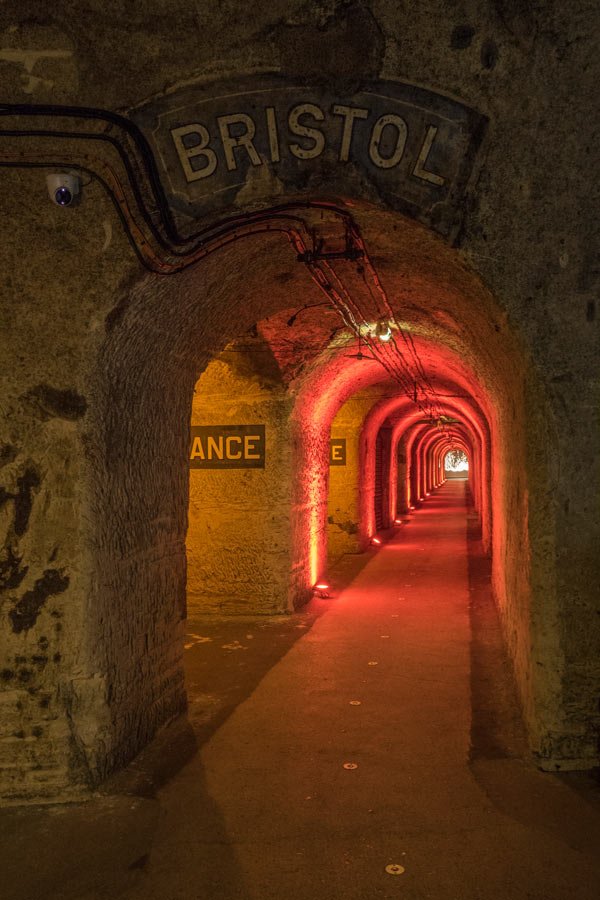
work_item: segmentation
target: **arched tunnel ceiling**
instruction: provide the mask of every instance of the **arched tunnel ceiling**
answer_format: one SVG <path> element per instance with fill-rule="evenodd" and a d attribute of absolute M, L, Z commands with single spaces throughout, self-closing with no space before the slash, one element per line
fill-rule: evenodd
<path fill-rule="evenodd" d="M 139 286 L 140 298 L 154 308 L 160 296 L 164 305 L 154 323 L 159 327 L 161 314 L 168 318 L 177 334 L 177 354 L 201 371 L 207 358 L 202 351 L 214 346 L 224 347 L 234 338 L 246 345 L 261 338 L 271 346 L 281 380 L 288 385 L 305 378 L 324 349 L 332 346 L 331 356 L 341 357 L 347 345 L 342 332 L 334 333 L 342 324 L 337 313 L 327 307 L 327 299 L 284 239 L 271 236 L 256 236 L 239 240 L 178 275 L 175 283 L 157 285 L 155 277 L 147 276 Z M 524 367 L 522 354 L 506 325 L 505 318 L 460 254 L 426 229 L 400 215 L 361 205 L 353 205 L 352 213 L 361 230 L 368 251 L 398 321 L 416 337 L 423 339 L 422 349 L 437 346 L 438 351 L 429 353 L 427 363 L 432 376 L 453 381 L 463 389 L 477 380 L 489 395 L 506 393 L 507 386 L 520 378 Z M 373 285 L 355 261 L 339 260 L 333 267 L 349 294 L 365 311 L 374 308 Z M 193 309 L 200 300 L 209 314 L 211 333 L 198 333 Z M 362 360 L 355 376 L 362 384 L 373 383 L 367 372 L 367 362 Z M 324 304 L 301 312 L 288 326 L 291 317 L 306 305 Z M 259 322 L 260 326 L 254 338 L 246 332 Z"/>
<path fill-rule="evenodd" d="M 408 395 L 405 386 L 394 380 L 378 360 L 371 358 L 369 349 L 341 321 L 336 311 L 326 305 L 318 305 L 285 310 L 258 323 L 251 334 L 236 342 L 228 350 L 255 357 L 263 377 L 271 377 L 301 396 L 306 395 L 304 402 L 331 406 L 331 414 L 350 396 L 366 388 L 377 386 L 381 390 L 382 419 L 404 419 L 408 424 L 428 417 L 421 404 L 434 402 L 440 414 L 474 423 L 482 437 L 490 402 L 475 375 L 449 347 L 421 335 L 422 328 L 414 328 L 406 321 L 403 328 L 410 333 L 420 368 L 407 352 L 399 333 L 395 331 L 395 348 L 387 348 L 391 354 L 400 353 L 414 375 L 414 387 Z"/>
<path fill-rule="evenodd" d="M 352 208 L 375 268 L 388 297 L 396 321 L 412 339 L 424 372 L 416 373 L 418 400 L 433 396 L 424 383 L 430 381 L 440 408 L 456 409 L 467 404 L 483 412 L 488 422 L 498 404 L 516 389 L 522 368 L 520 355 L 486 289 L 456 252 L 422 227 L 399 216 L 361 205 Z M 303 264 L 295 260 L 284 242 L 269 237 L 243 240 L 205 260 L 195 271 L 181 273 L 180 283 L 195 292 L 194 276 L 209 286 L 209 293 L 223 300 L 224 320 L 229 299 L 224 293 L 242 294 L 249 314 L 245 332 L 229 350 L 253 355 L 261 377 L 280 382 L 310 403 L 331 404 L 331 413 L 352 394 L 373 384 L 396 396 L 403 390 L 375 360 L 355 358 L 361 350 L 366 358 L 370 350 L 359 343 L 324 293 L 311 280 Z M 358 261 L 336 260 L 332 269 L 349 296 L 374 324 L 374 286 Z M 411 370 L 416 368 L 398 331 L 394 331 L 397 345 Z M 243 322 L 239 315 L 228 324 L 231 332 Z"/>

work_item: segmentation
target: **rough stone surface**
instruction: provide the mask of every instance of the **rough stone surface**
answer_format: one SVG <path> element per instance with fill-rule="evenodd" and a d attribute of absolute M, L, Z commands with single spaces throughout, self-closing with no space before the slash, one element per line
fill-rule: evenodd
<path fill-rule="evenodd" d="M 461 225 L 453 248 L 403 216 L 361 203 L 361 187 L 339 175 L 335 195 L 347 197 L 398 315 L 422 341 L 442 348 L 445 380 L 471 391 L 489 426 L 492 579 L 532 744 L 545 767 L 591 767 L 598 754 L 598 446 L 597 195 L 592 173 L 597 163 L 598 9 L 587 2 L 541 4 L 428 2 L 417 7 L 388 2 L 274 2 L 253 7 L 233 1 L 216 9 L 167 0 L 143 5 L 58 2 L 41 13 L 38 0 L 8 0 L 0 11 L 0 66 L 3 103 L 75 105 L 122 112 L 186 83 L 274 70 L 313 80 L 336 69 L 346 82 L 372 77 L 405 80 L 458 98 L 490 119 L 471 183 L 460 209 Z M 265 318 L 324 299 L 284 241 L 272 234 L 239 241 L 175 277 L 146 274 L 125 235 L 120 214 L 98 178 L 86 175 L 81 202 L 66 210 L 49 203 L 46 172 L 82 163 L 80 144 L 66 138 L 55 151 L 41 135 L 18 144 L 3 136 L 0 199 L 2 239 L 2 433 L 0 437 L 1 792 L 11 799 L 72 797 L 129 760 L 186 705 L 181 665 L 188 477 L 186 454 L 194 384 L 214 354 Z M 295 405 L 291 419 L 292 445 L 312 409 L 321 425 L 296 459 L 314 462 L 314 548 L 299 543 L 308 532 L 292 528 L 294 590 L 300 595 L 312 554 L 323 561 L 326 536 L 326 427 L 349 395 L 378 381 L 376 375 L 334 377 L 328 357 L 317 359 L 332 328 L 326 312 L 320 349 L 287 353 L 286 371 Z M 309 185 L 312 198 L 331 195 L 331 184 L 317 174 Z M 308 487 L 295 482 L 291 508 L 307 509 Z M 117 172 L 112 150 L 101 148 L 98 158 Z M 50 169 L 23 166 L 38 154 Z"/>
<path fill-rule="evenodd" d="M 188 612 L 221 612 L 237 614 L 288 612 L 288 590 L 291 553 L 289 528 L 292 472 L 289 427 L 290 399 L 267 367 L 271 354 L 267 342 L 255 350 L 232 347 L 208 366 L 195 386 L 191 425 L 266 425 L 265 468 L 218 469 L 190 469 L 190 483 L 187 539 L 187 584 Z"/>
<path fill-rule="evenodd" d="M 372 389 L 355 395 L 344 404 L 332 422 L 332 436 L 346 438 L 347 465 L 340 467 L 331 467 L 329 475 L 328 514 L 328 558 L 331 563 L 346 553 L 356 553 L 362 549 L 360 538 L 360 496 L 361 474 L 360 441 L 363 422 L 368 412 L 380 397 L 381 391 Z"/>

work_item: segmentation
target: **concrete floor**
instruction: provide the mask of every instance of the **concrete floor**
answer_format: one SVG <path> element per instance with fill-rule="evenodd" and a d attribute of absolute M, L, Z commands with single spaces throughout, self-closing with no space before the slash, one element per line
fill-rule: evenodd
<path fill-rule="evenodd" d="M 334 597 L 316 602 L 303 614 L 290 617 L 224 620 L 204 617 L 189 621 L 186 653 L 192 729 L 172 729 L 88 804 L 2 811 L 0 857 L 4 900 L 113 900 L 210 900 L 288 898 L 297 900 L 367 900 L 381 897 L 408 900 L 595 900 L 600 894 L 600 815 L 596 783 L 588 776 L 540 774 L 527 755 L 512 682 L 488 588 L 488 562 L 481 556 L 464 500 L 464 482 L 448 482 L 380 549 L 346 561 L 333 575 Z"/>

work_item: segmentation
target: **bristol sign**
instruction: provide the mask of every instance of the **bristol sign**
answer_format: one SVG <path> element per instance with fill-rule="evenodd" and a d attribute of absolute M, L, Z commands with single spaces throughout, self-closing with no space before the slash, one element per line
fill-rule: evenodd
<path fill-rule="evenodd" d="M 252 77 L 242 81 L 192 87 L 164 96 L 130 112 L 130 116 L 150 141 L 158 161 L 167 194 L 173 209 L 192 218 L 214 217 L 234 207 L 259 205 L 282 198 L 304 196 L 361 197 L 411 215 L 443 234 L 449 234 L 456 223 L 456 211 L 467 184 L 487 119 L 461 102 L 414 85 L 397 82 L 375 82 L 345 91 L 334 85 L 310 85 L 272 75 Z"/>

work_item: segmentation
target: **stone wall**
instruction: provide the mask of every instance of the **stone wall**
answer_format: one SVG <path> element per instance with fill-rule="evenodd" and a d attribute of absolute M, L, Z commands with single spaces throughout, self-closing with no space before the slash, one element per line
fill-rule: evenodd
<path fill-rule="evenodd" d="M 381 389 L 371 389 L 355 395 L 344 404 L 334 418 L 331 428 L 331 436 L 346 439 L 346 466 L 330 466 L 329 481 L 328 520 L 328 560 L 334 561 L 346 553 L 356 553 L 365 548 L 360 535 L 360 491 L 362 478 L 360 444 L 362 426 L 366 415 L 381 395 Z"/>
<path fill-rule="evenodd" d="M 322 170 L 297 187 L 297 197 L 348 197 L 400 319 L 451 348 L 477 372 L 491 430 L 493 580 L 534 749 L 544 766 L 588 767 L 597 763 L 598 685 L 598 457 L 597 197 L 590 175 L 597 160 L 596 113 L 598 10 L 588 3 L 430 2 L 409 9 L 392 2 L 230 4 L 204 11 L 175 0 L 152 0 L 139 9 L 117 2 L 110 17 L 98 0 L 87 0 L 75 16 L 71 4 L 57 2 L 41 14 L 37 0 L 8 0 L 0 10 L 0 65 L 3 103 L 71 105 L 123 113 L 186 84 L 274 71 L 313 83 L 341 81 L 345 90 L 371 79 L 404 80 L 462 100 L 490 120 L 468 190 L 461 201 L 452 245 L 395 213 L 347 171 Z M 321 296 L 278 236 L 249 238 L 170 278 L 146 273 L 123 228 L 124 208 L 135 203 L 130 188 L 113 204 L 106 186 L 120 165 L 113 148 L 61 138 L 59 145 L 40 134 L 21 139 L 3 136 L 0 181 L 2 360 L 2 433 L 0 437 L 1 612 L 0 757 L 2 794 L 13 799 L 71 797 L 128 760 L 186 705 L 180 663 L 184 600 L 188 433 L 194 385 L 213 354 L 264 317 Z M 44 176 L 58 167 L 84 166 L 81 203 L 66 210 L 50 204 Z M 57 125 L 43 116 L 36 119 L 37 132 Z M 280 201 L 280 184 L 271 179 L 272 201 Z M 93 171 L 102 162 L 103 181 Z"/>
<path fill-rule="evenodd" d="M 209 365 L 196 384 L 192 409 L 192 425 L 265 425 L 266 443 L 264 468 L 206 469 L 190 468 L 189 505 L 187 539 L 187 608 L 194 613 L 215 612 L 238 614 L 282 613 L 289 610 L 289 574 L 291 563 L 290 528 L 291 466 L 291 446 L 289 430 L 290 399 L 282 385 L 273 382 L 259 353 L 234 348 Z M 262 355 L 269 354 L 266 345 Z"/>

